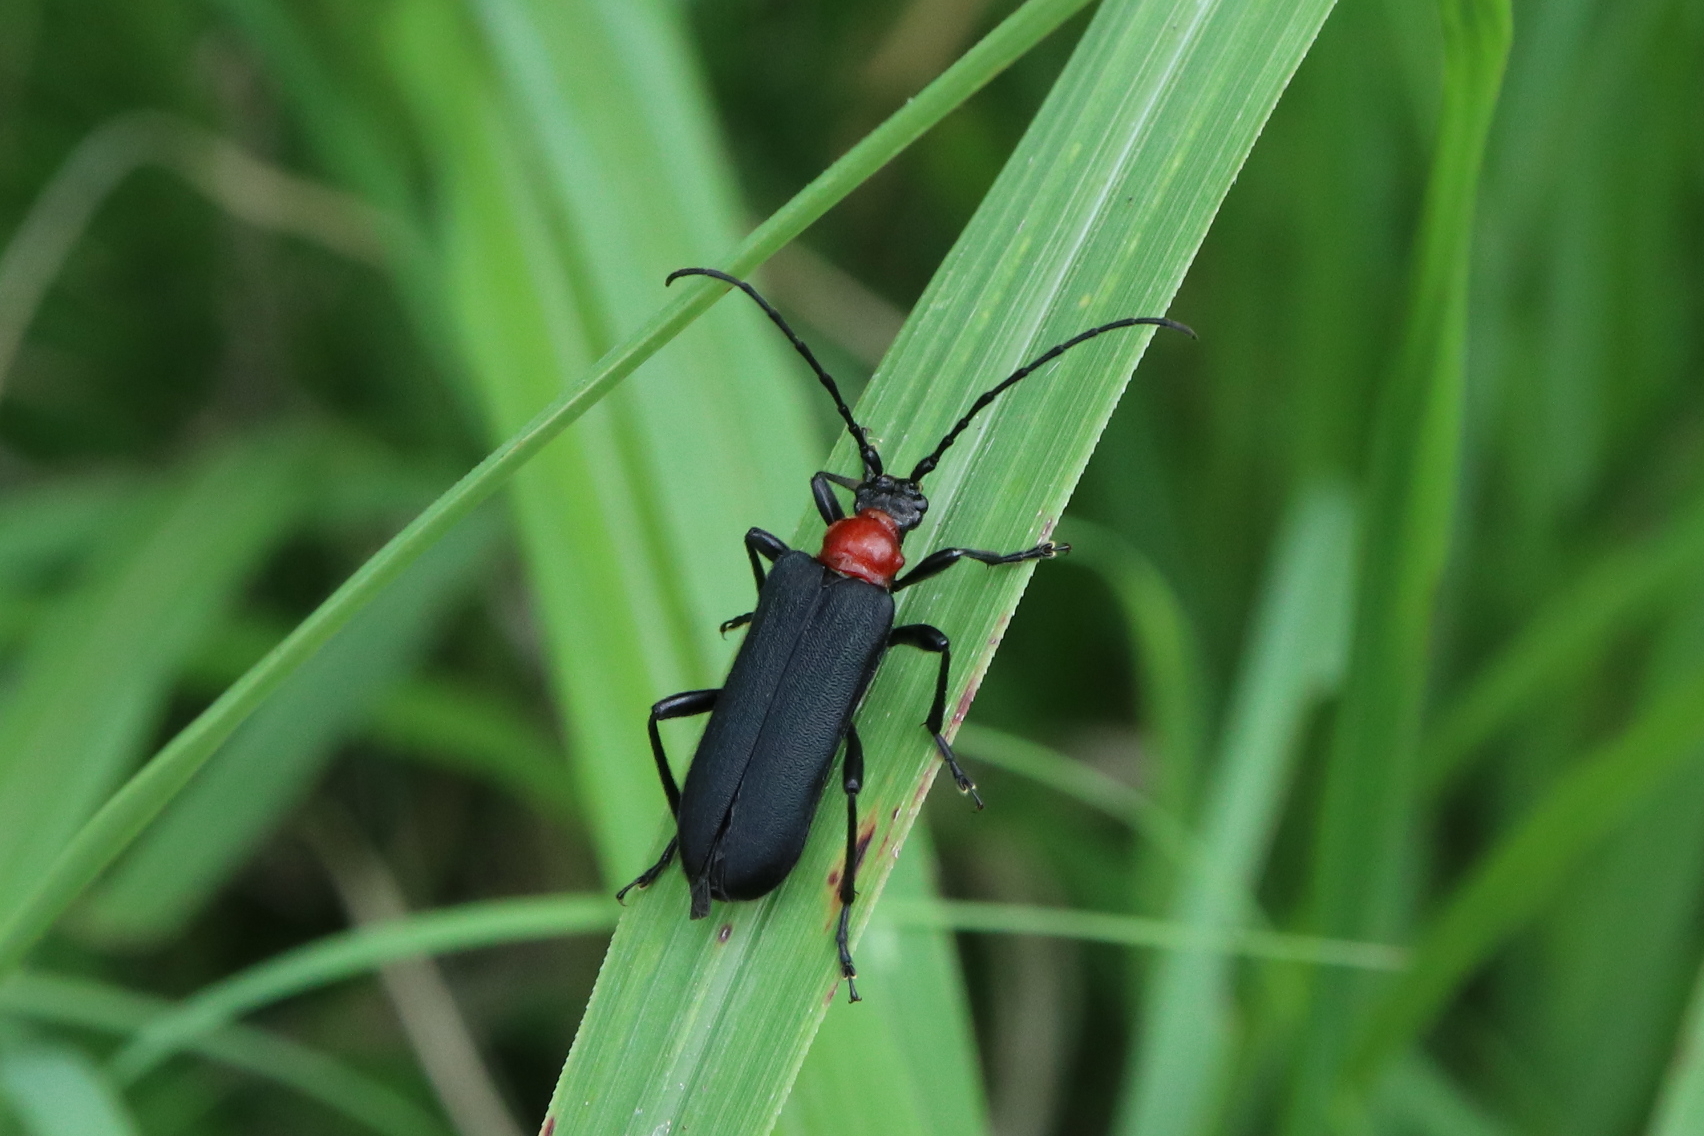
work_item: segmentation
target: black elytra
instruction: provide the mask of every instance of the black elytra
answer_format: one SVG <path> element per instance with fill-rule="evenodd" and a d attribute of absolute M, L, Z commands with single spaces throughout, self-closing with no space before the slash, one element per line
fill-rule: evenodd
<path fill-rule="evenodd" d="M 835 939 L 851 1002 L 859 1000 L 848 936 L 858 858 L 857 799 L 864 776 L 864 751 L 852 719 L 889 647 L 907 645 L 940 656 L 934 694 L 924 725 L 961 792 L 983 805 L 942 733 L 951 659 L 950 640 L 927 623 L 894 627 L 894 594 L 967 558 L 991 565 L 1051 558 L 1069 547 L 1049 542 L 1008 554 L 956 547 L 937 550 L 902 575 L 901 543 L 929 508 L 920 483 L 976 415 L 1007 389 L 1076 345 L 1112 330 L 1140 325 L 1164 326 L 1195 337 L 1187 326 L 1161 317 L 1126 318 L 1094 327 L 1050 349 L 985 392 L 905 479 L 888 475 L 866 429 L 857 423 L 834 381 L 779 313 L 748 283 L 711 268 L 684 268 L 667 277 L 706 276 L 737 287 L 756 302 L 799 352 L 832 398 L 861 455 L 861 480 L 821 471 L 810 480 L 813 499 L 828 528 L 822 551 L 815 557 L 758 528 L 749 529 L 744 542 L 759 592 L 755 610 L 725 622 L 723 631 L 750 625 L 723 687 L 671 695 L 653 705 L 648 722 L 649 741 L 677 831 L 655 863 L 616 896 L 653 883 L 678 853 L 690 887 L 692 919 L 708 916 L 713 900 L 751 900 L 769 893 L 787 877 L 800 856 L 837 752 L 845 744 L 841 784 L 847 800 L 846 862 L 839 883 L 840 914 Z M 656 726 L 658 721 L 710 713 L 682 791 L 677 785 Z M 854 516 L 846 516 L 834 486 L 853 492 Z"/>

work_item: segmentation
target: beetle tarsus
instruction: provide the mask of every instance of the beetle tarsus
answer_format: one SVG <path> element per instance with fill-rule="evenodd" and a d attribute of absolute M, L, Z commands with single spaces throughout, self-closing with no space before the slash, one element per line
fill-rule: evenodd
<path fill-rule="evenodd" d="M 856 972 L 849 946 L 849 906 L 843 906 L 841 910 L 836 937 L 843 977 L 847 982 L 850 1003 L 862 1001 L 855 984 Z"/>
<path fill-rule="evenodd" d="M 749 624 L 754 616 L 754 612 L 748 612 L 723 622 L 719 627 L 719 631 L 724 636 L 730 631 Z"/>
<path fill-rule="evenodd" d="M 678 836 L 670 839 L 658 861 L 638 877 L 618 891 L 615 896 L 619 903 L 624 903 L 624 898 L 628 892 L 636 888 L 642 891 L 649 887 L 661 874 L 672 861 L 677 849 Z"/>
<path fill-rule="evenodd" d="M 951 746 L 939 732 L 933 732 L 933 736 L 938 752 L 946 764 L 959 792 L 969 797 L 977 811 L 984 809 L 984 803 L 973 780 L 969 777 L 958 763 L 954 752 Z"/>

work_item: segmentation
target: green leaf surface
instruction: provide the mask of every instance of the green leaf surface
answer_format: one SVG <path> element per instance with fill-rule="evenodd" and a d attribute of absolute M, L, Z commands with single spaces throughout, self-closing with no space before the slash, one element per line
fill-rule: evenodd
<path fill-rule="evenodd" d="M 1510 1136 L 1512 1130 L 1487 1114 L 1483 1108 L 1464 1094 L 1460 1087 L 1433 1061 L 1424 1055 L 1412 1053 L 1393 1063 L 1378 1087 L 1377 1112 L 1381 1123 L 1395 1130 L 1415 1136 Z"/>
<path fill-rule="evenodd" d="M 1280 817 L 1307 715 L 1341 683 L 1350 632 L 1355 551 L 1355 510 L 1345 487 L 1316 487 L 1298 501 L 1279 536 L 1230 705 L 1221 749 L 1204 793 L 1200 869 L 1185 878 L 1173 909 L 1176 922 L 1209 935 L 1243 923 Z M 1224 1077 L 1237 1016 L 1232 987 L 1234 972 L 1223 954 L 1184 952 L 1171 955 L 1154 968 L 1143 1004 L 1138 1045 L 1133 1048 L 1121 1131 L 1149 1136 L 1192 1136 L 1203 1129 L 1212 1107 L 1212 1093 Z"/>
<path fill-rule="evenodd" d="M 1243 927 L 1206 928 L 1173 920 L 1162 920 L 1117 914 L 1026 905 L 962 901 L 901 901 L 884 906 L 876 919 L 890 919 L 902 926 L 942 926 L 957 930 L 1056 937 L 1178 952 L 1203 952 L 1219 956 L 1237 955 L 1274 961 L 1378 971 L 1401 971 L 1408 965 L 1409 953 L 1405 948 L 1379 943 L 1336 940 Z"/>
<path fill-rule="evenodd" d="M 237 443 L 197 460 L 178 483 L 161 489 L 113 530 L 89 576 L 36 625 L 0 711 L 0 910 L 9 916 L 142 750 L 160 715 L 176 672 L 299 510 L 297 485 L 305 454 L 300 438 L 272 437 Z"/>
<path fill-rule="evenodd" d="M 1473 754 L 1526 712 L 1541 708 L 1560 683 L 1581 674 L 1601 658 L 1615 637 L 1629 631 L 1645 614 L 1697 578 L 1704 561 L 1704 511 L 1694 511 L 1637 545 L 1612 550 L 1591 563 L 1524 625 L 1519 634 L 1497 652 L 1439 715 L 1426 740 L 1422 764 L 1427 790 L 1434 795 L 1461 776 Z"/>
<path fill-rule="evenodd" d="M 954 743 L 957 752 L 976 761 L 1021 776 L 1116 819 L 1138 830 L 1180 870 L 1187 871 L 1200 855 L 1199 845 L 1186 825 L 1146 793 L 1124 783 L 1097 768 L 1028 739 L 968 721 L 961 724 Z"/>
<path fill-rule="evenodd" d="M 1704 746 L 1683 769 L 1634 805 L 1606 838 L 1580 858 L 1532 931 L 1509 956 L 1514 966 L 1540 958 L 1548 987 L 1534 1020 L 1545 1029 L 1547 1066 L 1565 1077 L 1556 1105 L 1575 1118 L 1582 1132 L 1631 1131 L 1648 1112 L 1656 1073 L 1672 1040 L 1685 985 L 1698 959 L 1693 933 L 1704 910 Z M 1650 703 L 1672 684 L 1689 682 L 1704 664 L 1704 595 L 1693 581 L 1692 596 L 1662 627 L 1639 682 L 1638 704 Z"/>
<path fill-rule="evenodd" d="M 1412 1042 L 1452 995 L 1513 933 L 1529 923 L 1556 896 L 1583 857 L 1626 820 L 1635 808 L 1690 762 L 1696 762 L 1704 742 L 1704 673 L 1696 671 L 1655 694 L 1623 732 L 1560 779 L 1520 825 L 1501 840 L 1453 892 L 1415 950 L 1414 966 L 1385 999 L 1360 1041 L 1353 1072 L 1363 1079 L 1375 1074 L 1380 1064 Z"/>
<path fill-rule="evenodd" d="M 1199 636 L 1175 587 L 1157 565 L 1116 531 L 1072 516 L 1062 525 L 1060 535 L 1074 548 L 1070 564 L 1091 569 L 1102 577 L 1116 598 L 1136 654 L 1142 694 L 1153 702 L 1151 714 L 1153 741 L 1161 756 L 1155 767 L 1161 772 L 1153 791 L 1160 806 L 1182 815 L 1188 808 L 1207 742 L 1209 694 L 1205 663 Z"/>
<path fill-rule="evenodd" d="M 941 436 L 981 389 L 1052 344 L 1098 321 L 1163 311 L 1242 160 L 1328 8 L 1327 3 L 1232 5 L 1108 3 L 1101 8 L 1059 84 L 922 301 L 858 409 L 895 469 L 904 470 Z M 706 1132 L 761 1132 L 773 1124 L 820 1017 L 839 986 L 831 936 L 843 832 L 827 820 L 817 826 L 799 865 L 777 893 L 756 903 L 718 906 L 708 921 L 688 922 L 684 879 L 669 872 L 622 919 L 550 1111 L 557 1133 L 653 1131 L 660 1125 Z M 931 513 L 911 541 L 922 552 L 948 543 L 999 549 L 1026 547 L 1051 529 L 1147 339 L 1132 333 L 1083 348 L 997 406 L 968 431 L 929 482 Z M 859 814 L 873 821 L 856 919 L 863 923 L 939 760 L 917 722 L 927 703 L 934 662 L 894 652 L 877 678 L 858 721 L 871 760 Z M 957 641 L 952 689 L 959 718 L 1023 586 L 1026 572 L 971 566 L 907 594 L 898 619 L 935 622 Z M 851 451 L 844 442 L 827 468 L 851 469 Z M 807 546 L 821 528 L 811 522 L 796 535 Z"/>
<path fill-rule="evenodd" d="M 498 694 L 452 676 L 419 674 L 396 684 L 375 703 L 358 733 L 393 754 L 491 782 L 559 821 L 577 815 L 571 781 L 560 744 L 535 721 L 512 693 Z M 188 665 L 184 681 L 193 692 L 215 696 L 282 640 L 288 630 L 257 619 L 234 617 L 214 632 Z"/>
<path fill-rule="evenodd" d="M 276 1082 L 314 1100 L 372 1130 L 391 1136 L 439 1136 L 447 1130 L 434 1116 L 402 1094 L 330 1056 L 275 1034 L 245 1026 L 229 1026 L 188 1042 L 189 1049 L 205 1060 Z M 165 999 L 85 979 L 25 971 L 0 984 L 0 1012 L 20 1018 L 123 1036 L 133 1034 L 174 1008 Z"/>
<path fill-rule="evenodd" d="M 231 740 L 119 865 L 77 918 L 78 929 L 110 944 L 152 945 L 179 931 L 306 796 L 338 745 L 419 660 L 448 610 L 487 567 L 503 526 L 490 511 L 472 517 L 416 562 L 330 645 L 301 668 Z"/>
<path fill-rule="evenodd" d="M 1310 884 L 1310 928 L 1323 935 L 1384 939 L 1404 931 L 1401 880 L 1413 831 L 1421 718 L 1427 686 L 1436 593 L 1446 567 L 1454 525 L 1462 457 L 1468 288 L 1480 172 L 1512 35 L 1509 0 L 1439 0 L 1444 32 L 1443 103 L 1416 243 L 1410 294 L 1394 371 L 1380 396 L 1363 511 L 1364 539 L 1349 669 L 1325 781 Z M 1342 1066 L 1370 1003 L 1368 984 L 1339 976 L 1317 976 L 1284 1131 L 1292 1136 L 1314 1136 L 1326 1128 L 1335 1105 Z"/>
<path fill-rule="evenodd" d="M 486 778 L 557 820 L 580 815 L 561 745 L 508 698 L 448 679 L 422 678 L 400 685 L 379 703 L 365 729 L 368 739 L 419 760 L 465 775 Z"/>
<path fill-rule="evenodd" d="M 776 1126 L 777 1136 L 827 1136 L 832 1133 L 915 1133 L 919 1136 L 979 1136 L 989 1131 L 988 1111 L 977 1063 L 969 1009 L 950 923 L 926 918 L 910 921 L 878 919 L 860 941 L 860 980 L 889 992 L 883 999 L 831 1006 Z M 914 828 L 883 892 L 888 904 L 898 900 L 934 910 L 933 849 L 926 827 Z"/>
<path fill-rule="evenodd" d="M 515 504 L 573 762 L 608 880 L 632 878 L 649 858 L 660 798 L 641 723 L 652 701 L 666 693 L 712 684 L 732 653 L 715 626 L 749 603 L 750 575 L 737 544 L 745 524 L 777 524 L 796 509 L 798 489 L 809 473 L 803 385 L 787 372 L 754 312 L 729 311 L 707 320 L 584 418 L 517 480 Z M 451 194 L 444 226 L 449 285 L 474 380 L 496 438 L 510 433 L 649 312 L 670 269 L 710 259 L 734 242 L 736 209 L 703 123 L 702 101 L 647 84 L 652 74 L 692 75 L 666 11 L 650 4 L 531 4 L 523 0 L 489 0 L 478 8 L 504 89 L 481 92 L 475 64 L 456 85 L 466 104 L 441 113 L 435 134 Z M 441 16 L 412 30 L 411 53 L 433 67 L 415 81 L 433 84 L 463 33 L 457 21 Z M 747 515 L 727 517 L 729 502 L 740 502 Z"/>
<path fill-rule="evenodd" d="M 1649 1136 L 1688 1136 L 1704 1130 L 1704 971 L 1700 971 L 1676 1044 L 1671 1065 L 1664 1081 L 1648 1131 Z"/>
<path fill-rule="evenodd" d="M 9 489 L 0 506 L 0 584 L 9 590 L 89 550 L 144 490 L 135 481 L 106 474 L 76 478 L 60 478 L 35 486 Z"/>
<path fill-rule="evenodd" d="M 114 1066 L 126 1080 L 133 1079 L 175 1051 L 253 1010 L 281 999 L 367 972 L 388 961 L 567 935 L 594 933 L 610 928 L 616 913 L 615 901 L 604 897 L 570 895 L 486 901 L 413 915 L 328 936 L 279 955 L 210 986 L 148 1024 L 114 1060 Z"/>
<path fill-rule="evenodd" d="M 120 1098 L 100 1070 L 86 1055 L 72 1047 L 23 1041 L 0 1048 L 0 1089 L 29 1136 L 136 1136 L 140 1131 Z"/>

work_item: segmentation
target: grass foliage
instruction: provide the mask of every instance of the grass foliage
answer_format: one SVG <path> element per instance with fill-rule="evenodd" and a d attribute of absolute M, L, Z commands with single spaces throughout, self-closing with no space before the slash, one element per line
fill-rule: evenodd
<path fill-rule="evenodd" d="M 1680 1136 L 1704 1125 L 1704 400 L 1700 0 L 1035 0 L 761 4 L 631 0 L 228 0 L 143 6 L 19 0 L 0 15 L 0 729 L 0 1136 L 326 1132 L 582 1132 L 1450 1136 Z M 830 940 L 845 836 L 836 781 L 798 869 L 773 896 L 692 923 L 678 872 L 620 909 L 606 896 L 654 857 L 667 829 L 642 722 L 653 699 L 718 683 L 738 642 L 715 627 L 752 604 L 744 529 L 821 539 L 805 479 L 855 462 L 817 388 L 759 313 L 709 280 L 661 281 L 686 263 L 756 276 L 839 376 L 893 468 L 908 468 L 998 376 L 1090 323 L 1166 312 L 1199 328 L 1200 344 L 1122 331 L 1066 356 L 979 417 L 927 482 L 932 508 L 910 546 L 1024 547 L 1056 528 L 1074 555 L 1036 570 L 963 566 L 903 596 L 900 615 L 953 636 L 952 727 L 990 808 L 928 791 L 938 763 L 921 729 L 935 665 L 902 649 L 886 661 L 858 719 L 868 755 L 856 945 L 864 1003 L 846 1006 Z M 663 734 L 682 771 L 699 725 L 668 723 Z"/>

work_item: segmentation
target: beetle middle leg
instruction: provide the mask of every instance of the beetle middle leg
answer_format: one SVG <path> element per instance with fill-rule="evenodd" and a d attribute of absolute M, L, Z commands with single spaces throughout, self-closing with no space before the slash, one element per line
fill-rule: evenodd
<path fill-rule="evenodd" d="M 856 897 L 855 880 L 859 855 L 856 798 L 861 789 L 864 772 L 863 748 L 855 726 L 849 725 L 846 737 L 846 748 L 843 766 L 843 785 L 847 802 L 847 833 L 845 863 L 839 886 L 841 906 L 836 939 L 843 976 L 847 981 L 850 1002 L 861 1001 L 855 985 L 856 972 L 849 946 L 850 909 Z"/>
<path fill-rule="evenodd" d="M 672 816 L 678 818 L 681 795 L 658 730 L 658 721 L 707 713 L 713 709 L 720 693 L 719 688 L 683 692 L 658 701 L 651 709 L 647 726 L 652 752 Z M 618 891 L 616 898 L 620 901 L 633 888 L 646 889 L 666 869 L 676 853 L 678 836 L 671 838 L 658 860 L 641 875 Z"/>
<path fill-rule="evenodd" d="M 983 809 L 983 802 L 976 790 L 975 784 L 960 766 L 950 744 L 942 735 L 950 665 L 950 641 L 944 633 L 930 625 L 921 623 L 898 626 L 890 633 L 889 644 L 910 646 L 941 655 L 934 696 L 925 726 L 929 731 L 960 792 L 969 796 L 978 810 Z"/>
<path fill-rule="evenodd" d="M 965 558 L 972 559 L 989 565 L 1012 564 L 1031 560 L 1048 559 L 1070 552 L 1070 545 L 1048 541 L 1025 550 L 1004 554 L 969 548 L 944 548 L 928 555 L 911 570 L 898 578 L 890 589 L 894 593 L 938 574 Z"/>

